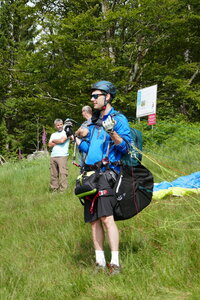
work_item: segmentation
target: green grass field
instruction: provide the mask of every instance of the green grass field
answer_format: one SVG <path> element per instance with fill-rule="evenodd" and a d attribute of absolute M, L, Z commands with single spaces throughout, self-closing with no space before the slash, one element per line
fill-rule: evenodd
<path fill-rule="evenodd" d="M 154 201 L 142 212 L 130 220 L 118 222 L 120 233 L 120 255 L 122 267 L 122 274 L 115 276 L 109 276 L 103 273 L 94 274 L 94 252 L 91 239 L 90 226 L 83 221 L 83 208 L 78 199 L 74 196 L 73 191 L 78 170 L 69 160 L 69 188 L 66 193 L 49 193 L 49 158 L 43 158 L 33 161 L 21 161 L 17 163 L 7 164 L 0 167 L 1 232 L 1 300 L 61 300 L 70 299 L 93 300 L 97 299 L 116 300 L 120 299 L 149 300 L 200 300 L 200 294 L 200 200 L 198 195 L 192 195 L 185 197 L 169 197 L 159 201 Z M 144 159 L 144 164 L 153 172 L 156 182 L 164 180 L 172 180 L 182 175 L 198 171 L 200 167 L 199 148 L 189 149 L 184 148 L 181 152 L 177 153 L 176 161 L 172 162 L 166 158 L 160 159 L 158 163 L 155 163 L 156 156 L 148 154 Z M 106 257 L 109 262 L 110 254 L 108 244 L 106 244 Z M 195 160 L 196 164 L 183 164 L 185 160 Z M 161 153 L 158 149 L 157 154 Z"/>

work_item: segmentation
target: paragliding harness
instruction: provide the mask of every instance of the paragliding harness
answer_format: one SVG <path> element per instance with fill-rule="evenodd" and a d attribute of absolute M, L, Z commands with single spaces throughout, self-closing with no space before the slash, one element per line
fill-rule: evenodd
<path fill-rule="evenodd" d="M 132 166 L 124 165 L 121 166 L 120 174 L 114 188 L 115 196 L 116 194 L 117 203 L 114 209 L 114 220 L 123 220 L 131 218 L 137 214 L 150 204 L 152 198 L 153 184 L 153 177 L 150 171 L 145 167 L 141 163 L 136 166 Z"/>
<path fill-rule="evenodd" d="M 114 194 L 113 189 L 117 179 L 117 175 L 118 175 L 114 170 L 110 169 L 108 169 L 102 172 L 102 170 L 99 166 L 96 170 L 92 171 L 85 171 L 80 175 L 78 177 L 76 181 L 75 193 L 76 195 L 79 199 L 82 205 L 84 205 L 84 201 L 87 200 L 91 201 L 90 212 L 92 215 L 94 212 L 94 206 L 95 202 L 98 197 L 106 197 L 113 196 Z"/>
<path fill-rule="evenodd" d="M 85 171 L 80 175 L 78 177 L 76 181 L 75 193 L 79 198 L 83 206 L 86 199 L 91 201 L 90 213 L 93 214 L 94 210 L 94 204 L 97 198 L 103 196 L 115 196 L 117 201 L 115 206 L 113 215 L 115 220 L 125 220 L 130 218 L 137 214 L 147 206 L 148 206 L 152 199 L 153 183 L 153 177 L 150 171 L 141 164 L 142 154 L 142 136 L 140 131 L 133 128 L 130 128 L 132 142 L 130 143 L 124 138 L 122 139 L 127 143 L 128 151 L 122 158 L 121 161 L 116 162 L 113 164 L 120 167 L 120 172 L 119 176 L 109 165 L 108 157 L 110 144 L 108 146 L 106 157 L 101 161 L 92 166 L 85 166 Z M 121 113 L 116 113 L 111 116 L 115 116 Z M 101 171 L 103 167 L 105 171 Z"/>

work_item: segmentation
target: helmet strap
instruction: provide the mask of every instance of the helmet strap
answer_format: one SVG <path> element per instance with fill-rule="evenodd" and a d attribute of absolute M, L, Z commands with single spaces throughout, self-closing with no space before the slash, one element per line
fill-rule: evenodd
<path fill-rule="evenodd" d="M 110 98 L 107 102 L 106 98 L 107 94 L 106 93 L 104 100 L 104 104 L 101 109 L 100 111 L 102 111 L 106 109 L 107 104 L 111 104 L 112 98 L 111 96 Z"/>
<path fill-rule="evenodd" d="M 104 100 L 104 107 L 103 105 L 102 110 L 105 110 L 106 108 L 106 106 L 108 102 L 106 100 L 106 96 L 108 95 L 105 95 Z"/>
<path fill-rule="evenodd" d="M 106 106 L 108 102 L 106 100 L 106 94 L 104 97 L 104 104 L 101 109 L 98 110 L 102 111 L 106 109 Z"/>

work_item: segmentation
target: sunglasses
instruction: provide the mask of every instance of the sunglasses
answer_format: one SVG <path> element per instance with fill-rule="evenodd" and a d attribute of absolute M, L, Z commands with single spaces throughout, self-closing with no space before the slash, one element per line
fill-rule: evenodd
<path fill-rule="evenodd" d="M 99 96 L 103 96 L 104 95 L 105 97 L 105 94 L 92 94 L 91 96 L 91 100 L 92 98 L 97 99 L 98 99 Z"/>

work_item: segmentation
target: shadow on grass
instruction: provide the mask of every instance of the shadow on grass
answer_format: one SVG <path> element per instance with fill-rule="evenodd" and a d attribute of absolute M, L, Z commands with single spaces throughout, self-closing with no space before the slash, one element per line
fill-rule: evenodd
<path fill-rule="evenodd" d="M 92 240 L 92 237 L 88 236 L 87 238 L 83 238 L 76 242 L 76 250 L 73 252 L 71 257 L 72 261 L 75 265 L 77 265 L 77 261 L 80 265 L 88 266 L 88 265 L 90 266 L 93 262 L 94 264 L 94 252 Z"/>

